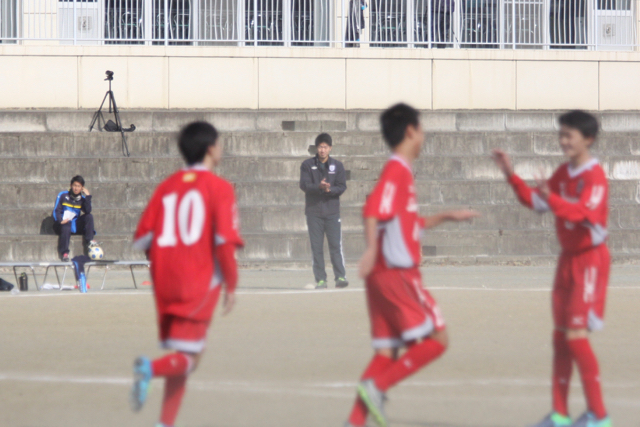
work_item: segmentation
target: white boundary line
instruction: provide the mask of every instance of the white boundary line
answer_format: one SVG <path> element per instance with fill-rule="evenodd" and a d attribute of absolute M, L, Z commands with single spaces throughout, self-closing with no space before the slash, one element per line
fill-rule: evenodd
<path fill-rule="evenodd" d="M 50 297 L 73 296 L 83 296 L 88 297 L 100 295 L 101 296 L 117 296 L 152 295 L 151 290 L 135 290 L 95 291 L 84 294 L 74 291 L 65 291 L 53 290 L 51 291 L 42 291 L 24 292 L 17 295 L 0 295 L 0 301 L 4 299 L 9 299 L 13 297 L 23 298 L 32 297 Z M 254 290 L 246 289 L 237 291 L 237 295 L 277 295 L 320 294 L 363 292 L 365 288 L 352 288 L 350 289 L 303 290 L 264 290 L 258 289 Z M 498 288 L 476 287 L 442 287 L 427 287 L 426 289 L 430 291 L 479 291 L 502 292 L 551 292 L 552 288 Z M 607 290 L 636 290 L 640 291 L 640 286 L 610 286 Z"/>
<path fill-rule="evenodd" d="M 393 394 L 396 400 L 424 401 L 425 397 L 422 393 L 416 392 L 416 388 L 428 389 L 430 401 L 456 402 L 515 401 L 548 401 L 548 382 L 532 379 L 497 378 L 495 379 L 481 379 L 423 382 L 408 382 L 403 384 L 414 389 L 408 392 L 403 386 Z M 227 395 L 234 393 L 272 395 L 276 394 L 297 397 L 310 397 L 345 400 L 354 398 L 356 382 L 324 383 L 284 383 L 264 382 L 191 380 L 188 387 L 192 391 L 225 393 Z M 0 381 L 15 382 L 86 385 L 113 385 L 121 387 L 129 387 L 132 383 L 132 378 L 118 377 L 93 377 L 11 374 L 0 374 Z M 522 391 L 516 394 L 496 397 L 500 392 L 487 393 L 486 390 L 475 396 L 451 395 L 451 390 L 445 395 L 441 394 L 444 387 L 477 387 L 517 387 Z M 621 407 L 640 407 L 640 400 L 632 398 L 616 398 L 608 397 L 608 404 Z M 640 383 L 608 383 L 604 386 L 609 389 L 629 389 L 640 388 Z M 572 393 L 571 402 L 582 402 L 583 398 L 577 393 Z M 573 381 L 572 387 L 579 388 L 579 381 Z M 545 390 L 532 392 L 531 388 Z M 161 381 L 154 381 L 156 385 Z"/>
<path fill-rule="evenodd" d="M 501 386 L 514 387 L 550 387 L 551 381 L 531 378 L 476 378 L 478 379 L 459 380 L 407 381 L 402 383 L 403 387 L 426 388 L 458 387 L 462 386 L 485 387 Z M 87 384 L 122 385 L 130 386 L 133 381 L 133 377 L 46 375 L 19 373 L 0 373 L 0 381 L 48 383 Z M 264 390 L 273 388 L 273 382 L 265 381 L 194 380 L 190 380 L 189 385 L 201 390 L 228 389 L 234 390 L 251 389 Z M 357 382 L 343 381 L 345 382 L 286 382 L 278 383 L 280 388 L 297 390 L 304 389 L 356 389 Z M 640 388 L 640 382 L 605 382 L 605 387 L 620 389 Z M 572 387 L 581 388 L 580 381 L 572 381 Z"/>

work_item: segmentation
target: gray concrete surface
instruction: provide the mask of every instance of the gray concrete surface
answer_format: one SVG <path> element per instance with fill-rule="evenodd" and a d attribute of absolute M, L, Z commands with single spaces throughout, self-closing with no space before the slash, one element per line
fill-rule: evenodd
<path fill-rule="evenodd" d="M 207 351 L 200 367 L 192 376 L 178 423 L 180 427 L 341 426 L 350 411 L 357 379 L 370 356 L 368 325 L 362 285 L 349 270 L 352 283 L 346 290 L 304 291 L 300 289 L 313 278 L 310 270 L 283 270 L 266 269 L 242 271 L 237 308 L 229 317 L 216 317 L 209 335 Z M 153 426 L 159 413 L 161 382 L 155 382 L 147 405 L 140 414 L 133 414 L 127 407 L 131 362 L 139 354 L 158 356 L 154 307 L 149 289 L 134 291 L 127 271 L 110 272 L 106 291 L 91 290 L 86 296 L 73 291 L 26 292 L 16 296 L 2 293 L 0 303 L 4 326 L 0 341 L 0 425 L 44 427 L 81 426 Z M 441 427 L 517 427 L 537 420 L 550 409 L 551 327 L 549 296 L 552 267 L 431 267 L 423 269 L 425 281 L 442 308 L 451 336 L 451 347 L 444 357 L 391 391 L 388 411 L 392 426 Z M 637 329 L 640 294 L 640 266 L 618 266 L 613 269 L 608 299 L 605 329 L 591 338 L 600 360 L 606 404 L 617 427 L 638 427 L 640 423 L 640 348 Z M 580 386 L 574 373 L 570 400 L 572 415 L 579 415 L 585 406 Z M 97 287 L 99 273 L 88 281 Z"/>
<path fill-rule="evenodd" d="M 334 130 L 340 121 L 345 123 L 345 129 L 350 130 L 377 131 L 379 126 L 379 111 L 284 110 L 188 111 L 175 110 L 171 111 L 147 111 L 125 110 L 120 113 L 125 124 L 134 123 L 140 131 L 174 131 L 182 125 L 194 120 L 209 120 L 217 123 L 219 128 L 224 131 L 264 131 L 283 130 L 283 122 L 292 123 L 293 129 L 315 129 L 324 123 Z M 439 131 L 483 131 L 487 130 L 508 131 L 555 130 L 557 126 L 557 116 L 562 112 L 520 111 L 422 111 L 423 121 L 431 129 Z M 87 130 L 93 114 L 94 110 L 2 110 L 0 114 L 0 132 L 78 132 Z M 599 118 L 605 131 L 640 131 L 640 116 L 639 112 L 621 111 L 594 112 Z M 311 124 L 304 122 L 316 122 Z"/>
<path fill-rule="evenodd" d="M 121 158 L 119 134 L 86 132 L 89 111 L 0 111 L 0 215 L 6 219 L 0 226 L 0 258 L 4 260 L 55 260 L 54 238 L 42 235 L 56 194 L 67 186 L 70 175 L 83 174 L 94 197 L 96 228 L 110 258 L 133 259 L 140 256 L 130 250 L 131 235 L 140 214 L 158 182 L 183 165 L 176 150 L 175 135 L 181 125 L 193 119 L 209 119 L 220 128 L 227 155 L 218 173 L 234 182 L 248 248 L 239 257 L 244 264 L 309 265 L 310 257 L 302 206 L 304 198 L 298 187 L 299 164 L 314 152 L 313 141 L 320 130 L 332 131 L 335 142 L 334 156 L 344 162 L 349 174 L 348 191 L 342 196 L 345 256 L 350 261 L 356 260 L 362 249 L 360 210 L 388 155 L 378 131 L 378 112 L 298 111 L 201 111 L 195 112 L 129 111 L 124 121 L 139 124 L 138 130 L 128 135 L 132 158 Z M 510 256 L 514 262 L 530 262 L 539 257 L 552 257 L 558 249 L 552 232 L 552 216 L 540 216 L 521 207 L 488 156 L 492 147 L 502 147 L 514 155 L 517 170 L 528 178 L 541 167 L 549 174 L 562 160 L 555 132 L 556 112 L 424 112 L 423 123 L 428 133 L 423 155 L 415 164 L 416 188 L 422 213 L 462 207 L 477 209 L 483 216 L 471 224 L 449 225 L 428 234 L 424 244 L 430 248 L 426 253 L 455 263 L 481 262 Z M 617 263 L 640 259 L 640 159 L 640 130 L 633 127 L 640 114 L 600 113 L 604 131 L 595 150 L 610 178 L 611 246 Z M 445 262 L 440 258 L 426 262 Z"/>

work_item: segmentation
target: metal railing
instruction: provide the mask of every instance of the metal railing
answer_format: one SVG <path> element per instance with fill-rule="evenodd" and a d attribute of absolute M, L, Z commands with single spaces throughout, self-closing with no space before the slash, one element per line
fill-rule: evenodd
<path fill-rule="evenodd" d="M 62 44 L 99 44 L 277 46 L 326 46 L 356 48 L 360 47 L 558 49 L 632 50 L 638 47 L 637 22 L 637 0 L 0 0 L 0 43 L 40 42 Z"/>

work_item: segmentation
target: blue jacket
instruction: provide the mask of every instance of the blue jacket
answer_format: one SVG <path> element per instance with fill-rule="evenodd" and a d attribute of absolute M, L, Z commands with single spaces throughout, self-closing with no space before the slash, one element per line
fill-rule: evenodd
<path fill-rule="evenodd" d="M 71 211 L 76 215 L 71 222 L 71 232 L 76 233 L 76 222 L 83 211 L 87 215 L 92 212 L 91 195 L 87 196 L 82 195 L 79 201 L 76 201 L 74 196 L 72 196 L 68 190 L 66 190 L 59 193 L 56 200 L 52 215 L 55 222 L 58 224 L 62 223 L 64 212 L 67 211 Z"/>

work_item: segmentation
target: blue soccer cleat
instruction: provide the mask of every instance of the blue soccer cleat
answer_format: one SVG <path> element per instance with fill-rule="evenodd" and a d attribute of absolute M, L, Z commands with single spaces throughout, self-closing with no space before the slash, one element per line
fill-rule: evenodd
<path fill-rule="evenodd" d="M 135 360 L 133 369 L 134 379 L 130 397 L 130 402 L 132 410 L 136 412 L 141 410 L 147 398 L 149 388 L 152 376 L 151 362 L 147 357 L 141 356 Z"/>
<path fill-rule="evenodd" d="M 609 416 L 607 416 L 603 419 L 597 420 L 594 414 L 590 412 L 585 412 L 582 416 L 577 419 L 575 423 L 570 426 L 573 427 L 611 427 L 612 425 L 611 420 Z"/>
<path fill-rule="evenodd" d="M 556 412 L 552 412 L 542 420 L 538 423 L 528 427 L 569 427 L 573 426 L 571 418 L 567 416 L 564 416 Z"/>

